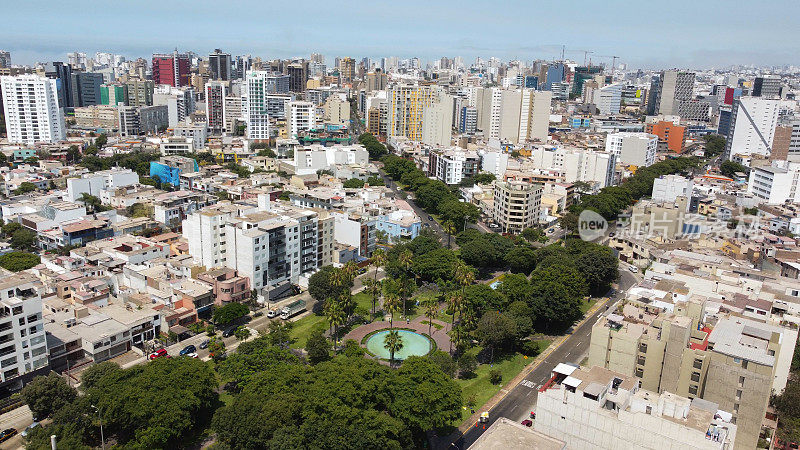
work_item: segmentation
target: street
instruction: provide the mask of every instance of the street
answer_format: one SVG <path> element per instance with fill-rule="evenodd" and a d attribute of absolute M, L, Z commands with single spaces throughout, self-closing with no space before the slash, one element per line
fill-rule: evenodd
<path fill-rule="evenodd" d="M 504 417 L 519 422 L 530 417 L 530 412 L 534 411 L 538 394 L 538 389 L 551 378 L 553 369 L 558 364 L 564 362 L 580 364 L 588 352 L 591 336 L 592 327 L 601 316 L 609 311 L 613 311 L 614 305 L 637 280 L 632 274 L 625 276 L 622 271 L 616 295 L 596 310 L 584 321 L 577 326 L 560 344 L 556 343 L 549 354 L 537 364 L 531 372 L 517 385 L 512 388 L 489 412 L 489 422 L 485 424 L 475 423 L 458 439 L 449 448 L 468 449 L 486 429 L 500 417 Z"/>
<path fill-rule="evenodd" d="M 409 194 L 403 191 L 397 185 L 382 169 L 380 172 L 386 186 L 390 188 L 395 194 L 396 198 L 401 199 L 406 195 L 406 201 L 421 220 L 424 228 L 433 231 L 442 243 L 446 245 L 448 239 L 447 234 L 437 221 L 429 219 L 430 215 L 416 204 Z"/>

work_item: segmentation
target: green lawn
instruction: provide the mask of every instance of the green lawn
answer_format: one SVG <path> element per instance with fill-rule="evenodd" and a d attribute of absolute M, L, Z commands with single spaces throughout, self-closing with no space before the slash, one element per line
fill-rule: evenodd
<path fill-rule="evenodd" d="M 597 303 L 599 299 L 594 297 L 591 297 L 588 302 L 582 300 L 581 303 L 580 307 L 581 313 L 585 316 L 589 309 L 590 309 Z"/>
<path fill-rule="evenodd" d="M 293 348 L 304 348 L 311 332 L 318 328 L 323 329 L 323 330 L 328 328 L 328 323 L 326 318 L 312 313 L 305 317 L 293 323 L 293 327 L 291 333 L 291 337 L 296 341 L 290 346 Z"/>
<path fill-rule="evenodd" d="M 526 359 L 519 353 L 514 354 L 505 356 L 501 359 L 496 359 L 492 367 L 487 364 L 483 364 L 479 365 L 474 378 L 466 379 L 457 379 L 456 382 L 461 386 L 463 397 L 465 404 L 474 395 L 476 412 L 507 383 L 522 371 L 526 365 L 533 360 L 530 358 Z M 491 384 L 489 380 L 489 372 L 496 368 L 502 372 L 502 382 L 498 385 Z M 470 417 L 471 413 L 469 409 L 462 409 L 462 421 Z M 477 354 L 480 348 L 474 348 L 469 351 Z"/>

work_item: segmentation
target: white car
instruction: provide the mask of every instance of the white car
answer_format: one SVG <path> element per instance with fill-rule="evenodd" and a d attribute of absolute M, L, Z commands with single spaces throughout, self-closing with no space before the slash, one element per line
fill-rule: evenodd
<path fill-rule="evenodd" d="M 639 270 L 638 267 L 631 265 L 628 268 L 630 272 L 634 273 L 638 273 Z"/>
<path fill-rule="evenodd" d="M 196 359 L 200 356 L 197 353 L 193 352 L 185 355 L 184 356 L 195 359 Z"/>

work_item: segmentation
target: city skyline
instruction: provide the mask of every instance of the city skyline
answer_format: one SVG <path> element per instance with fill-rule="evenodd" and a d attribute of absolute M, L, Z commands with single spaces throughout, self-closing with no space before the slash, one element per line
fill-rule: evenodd
<path fill-rule="evenodd" d="M 233 54 L 249 54 L 267 59 L 306 56 L 313 52 L 322 53 L 331 61 L 335 56 L 420 58 L 424 61 L 461 55 L 468 64 L 477 57 L 527 60 L 560 58 L 562 45 L 567 48 L 566 58 L 583 63 L 584 49 L 593 51 L 593 64 L 610 64 L 610 54 L 621 57 L 616 61 L 632 68 L 653 69 L 675 67 L 698 69 L 736 65 L 797 65 L 798 44 L 786 35 L 800 11 L 800 4 L 783 0 L 772 6 L 782 14 L 765 15 L 753 23 L 747 13 L 717 0 L 698 4 L 682 1 L 668 9 L 658 4 L 638 4 L 633 12 L 625 2 L 600 5 L 582 2 L 565 7 L 563 3 L 529 4 L 518 2 L 489 9 L 474 2 L 440 2 L 434 5 L 415 0 L 401 8 L 388 4 L 344 7 L 329 11 L 322 3 L 287 4 L 278 9 L 246 0 L 226 9 L 206 1 L 193 2 L 191 8 L 167 6 L 149 0 L 142 3 L 143 18 L 137 26 L 120 27 L 119 15 L 110 10 L 95 10 L 92 3 L 82 0 L 67 7 L 38 1 L 18 4 L 5 11 L 6 19 L 0 38 L 16 65 L 65 59 L 68 52 L 112 52 L 135 58 L 175 49 L 194 51 L 203 56 L 217 47 Z"/>

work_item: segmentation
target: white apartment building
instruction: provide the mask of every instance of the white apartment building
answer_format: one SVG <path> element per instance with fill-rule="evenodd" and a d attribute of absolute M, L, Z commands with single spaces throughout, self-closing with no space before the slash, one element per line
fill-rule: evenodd
<path fill-rule="evenodd" d="M 83 193 L 99 197 L 103 191 L 116 189 L 117 188 L 131 186 L 138 184 L 139 180 L 138 174 L 129 169 L 124 169 L 116 168 L 103 171 L 85 174 L 80 178 L 71 178 L 67 179 L 67 195 L 66 200 L 73 201 L 80 200 Z"/>
<path fill-rule="evenodd" d="M 175 127 L 180 123 L 186 121 L 195 110 L 194 89 L 190 87 L 177 88 L 169 85 L 158 85 L 153 95 L 153 105 L 158 106 L 163 105 L 167 106 L 168 116 L 168 127 Z"/>
<path fill-rule="evenodd" d="M 458 184 L 465 178 L 471 178 L 478 173 L 480 160 L 476 152 L 464 150 L 459 148 L 451 148 L 447 150 L 433 152 L 429 153 L 428 174 L 449 185 Z"/>
<path fill-rule="evenodd" d="M 481 162 L 480 167 L 483 172 L 488 172 L 494 174 L 497 179 L 501 180 L 504 178 L 508 165 L 509 154 L 501 151 L 480 150 L 478 153 Z"/>
<path fill-rule="evenodd" d="M 63 111 L 64 104 L 59 106 L 56 80 L 32 75 L 21 75 L 19 76 L 6 76 L 0 77 L 0 89 L 2 96 L 8 141 L 12 143 L 32 144 L 40 142 L 52 143 L 66 139 L 66 128 Z"/>
<path fill-rule="evenodd" d="M 770 155 L 780 110 L 780 100 L 757 97 L 741 97 L 733 102 L 731 114 L 724 155 L 724 159 L 731 159 L 736 155 L 751 155 L 755 154 L 768 156 Z"/>
<path fill-rule="evenodd" d="M 522 142 L 537 140 L 543 143 L 547 141 L 552 95 L 551 91 L 537 91 L 533 89 L 472 88 L 468 93 L 468 105 L 477 108 L 477 128 L 483 130 L 488 139 L 495 139 L 516 144 Z"/>
<path fill-rule="evenodd" d="M 794 203 L 800 201 L 800 192 L 798 192 L 798 181 L 800 178 L 800 163 L 781 161 L 773 161 L 770 166 L 756 166 L 751 169 L 748 183 L 747 192 L 766 203 L 771 204 L 782 204 L 788 202 Z"/>
<path fill-rule="evenodd" d="M 292 161 L 284 160 L 280 160 L 280 169 L 292 174 L 299 175 L 315 174 L 318 170 L 329 169 L 333 166 L 338 164 L 347 165 L 368 165 L 369 153 L 362 145 L 336 145 L 329 147 L 316 144 L 294 151 L 294 157 Z"/>
<path fill-rule="evenodd" d="M 438 102 L 431 105 L 423 109 L 423 124 L 422 143 L 434 146 L 446 146 L 450 145 L 452 136 L 453 120 L 453 97 L 448 95 L 443 95 Z"/>
<path fill-rule="evenodd" d="M 494 194 L 494 201 L 493 220 L 499 225 L 503 232 L 519 234 L 526 228 L 534 226 L 539 222 L 541 205 L 542 185 L 520 181 L 502 181 L 495 183 Z"/>
<path fill-rule="evenodd" d="M 606 151 L 615 155 L 618 161 L 626 165 L 633 165 L 639 167 L 646 167 L 652 165 L 655 161 L 658 142 L 658 136 L 640 132 L 621 132 L 619 133 L 608 133 L 606 140 Z"/>
<path fill-rule="evenodd" d="M 224 202 L 208 207 L 187 216 L 182 223 L 182 234 L 188 240 L 189 252 L 195 262 L 209 269 L 226 266 L 226 260 L 228 254 L 225 248 L 226 240 L 225 225 L 230 218 L 243 214 L 257 211 L 253 207 Z"/>
<path fill-rule="evenodd" d="M 553 373 L 554 384 L 538 394 L 534 427 L 536 431 L 564 440 L 570 449 L 649 449 L 653 450 L 690 448 L 694 449 L 725 450 L 733 448 L 736 437 L 737 426 L 731 422 L 732 414 L 719 409 L 719 405 L 699 398 L 691 399 L 666 392 L 660 394 L 642 389 L 638 378 L 621 374 L 596 365 L 588 369 L 559 363 Z"/>
<path fill-rule="evenodd" d="M 181 123 L 173 128 L 173 136 L 190 138 L 194 149 L 198 150 L 206 148 L 206 142 L 208 138 L 208 129 L 205 123 L 200 124 L 194 123 Z"/>
<path fill-rule="evenodd" d="M 608 115 L 619 114 L 620 110 L 622 88 L 621 84 L 614 84 L 594 90 L 593 97 L 593 102 L 601 115 Z"/>
<path fill-rule="evenodd" d="M 269 123 L 270 115 L 267 97 L 269 93 L 269 80 L 273 73 L 266 71 L 248 71 L 245 82 L 242 104 L 243 118 L 247 125 L 247 138 L 251 140 L 268 140 L 270 137 L 270 127 Z"/>
<path fill-rule="evenodd" d="M 677 197 L 685 197 L 687 200 L 691 198 L 693 187 L 693 180 L 677 175 L 665 175 L 654 180 L 652 195 L 652 201 L 657 202 L 674 203 Z"/>
<path fill-rule="evenodd" d="M 535 147 L 529 159 L 535 168 L 543 170 L 552 170 L 560 172 L 565 182 L 570 183 L 580 181 L 592 184 L 598 189 L 613 185 L 616 162 L 616 155 L 612 153 L 595 151 L 583 149 L 556 147 L 556 148 Z"/>
<path fill-rule="evenodd" d="M 288 105 L 287 120 L 289 133 L 292 138 L 296 138 L 302 132 L 315 129 L 316 125 L 316 107 L 312 102 L 300 101 L 290 101 Z"/>
<path fill-rule="evenodd" d="M 42 302 L 39 290 L 41 286 L 37 276 L 25 272 L 21 272 L 4 278 L 0 285 L 0 386 L 15 390 L 22 387 L 23 380 L 22 376 L 48 366 L 47 346 L 42 313 Z"/>

